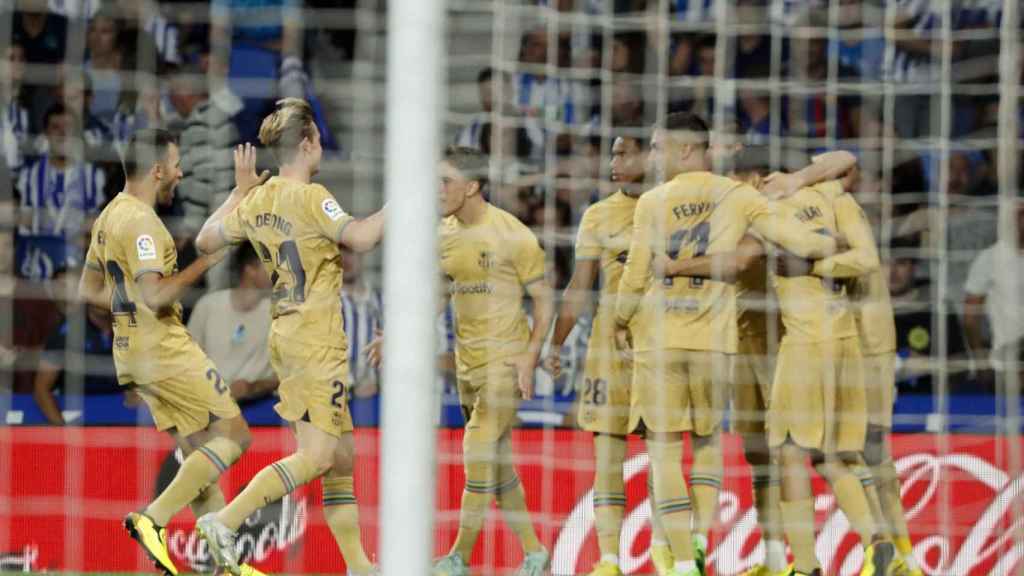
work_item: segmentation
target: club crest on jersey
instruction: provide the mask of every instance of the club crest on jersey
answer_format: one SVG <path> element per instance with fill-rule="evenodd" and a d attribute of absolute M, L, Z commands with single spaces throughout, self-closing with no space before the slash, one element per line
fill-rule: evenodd
<path fill-rule="evenodd" d="M 337 221 L 344 216 L 344 213 L 337 201 L 329 197 L 322 202 L 322 209 L 327 216 L 333 221 Z"/>
<path fill-rule="evenodd" d="M 157 258 L 156 247 L 153 238 L 149 235 L 143 234 L 138 237 L 136 241 L 138 259 L 143 261 L 148 260 L 153 260 Z"/>
<path fill-rule="evenodd" d="M 483 269 L 490 269 L 494 266 L 495 262 L 495 256 L 493 252 L 487 251 L 481 251 L 478 261 L 478 265 Z"/>

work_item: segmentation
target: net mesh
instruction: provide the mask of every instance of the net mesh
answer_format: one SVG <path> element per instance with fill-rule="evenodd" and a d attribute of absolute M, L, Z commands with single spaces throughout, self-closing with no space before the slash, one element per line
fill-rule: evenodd
<path fill-rule="evenodd" d="M 1021 571 L 1019 339 L 1024 332 L 1019 247 L 1022 117 L 1020 10 L 1013 0 L 742 0 L 574 0 L 504 1 L 452 0 L 447 3 L 447 108 L 437 112 L 445 142 L 481 149 L 490 157 L 487 198 L 531 228 L 544 250 L 546 271 L 560 300 L 578 262 L 574 249 L 584 211 L 617 190 L 611 160 L 617 136 L 649 141 L 652 126 L 674 112 L 691 111 L 706 119 L 716 142 L 763 149 L 774 170 L 795 171 L 823 152 L 845 149 L 856 154 L 861 175 L 853 192 L 872 226 L 896 312 L 896 402 L 893 445 L 918 562 L 929 573 L 1008 573 Z M 0 7 L 0 196 L 3 233 L 0 316 L 0 570 L 141 571 L 145 560 L 119 527 L 121 516 L 149 501 L 177 469 L 173 440 L 154 431 L 146 408 L 115 385 L 108 318 L 75 302 L 91 221 L 124 184 L 119 155 L 131 133 L 141 127 L 168 127 L 180 135 L 183 175 L 174 203 L 158 212 L 175 239 L 180 270 L 196 258 L 192 239 L 235 182 L 230 152 L 237 143 L 256 140 L 260 122 L 278 97 L 299 96 L 313 101 L 325 150 L 318 180 L 355 216 L 371 215 L 383 202 L 387 5 L 376 0 L 194 3 L 173 1 L 15 0 Z M 593 437 L 577 428 L 579 404 L 605 394 L 584 372 L 595 311 L 592 305 L 569 334 L 561 352 L 562 376 L 536 370 L 534 399 L 520 404 L 512 437 L 514 460 L 539 539 L 552 554 L 553 574 L 586 573 L 598 558 L 594 512 Z M 243 255 L 232 255 L 183 298 L 191 332 L 217 363 L 255 430 L 253 446 L 221 483 L 229 500 L 263 467 L 293 450 L 291 437 L 274 412 L 273 374 L 266 355 L 239 356 L 262 347 L 270 315 L 229 290 L 256 282 Z M 375 253 L 345 256 L 344 320 L 349 343 L 350 409 L 356 424 L 356 481 L 365 548 L 377 552 L 378 510 L 380 377 L 363 355 L 383 319 L 381 258 Z M 243 527 L 243 548 L 259 567 L 288 573 L 338 571 L 344 565 L 320 510 L 318 482 L 267 508 Z M 456 535 L 465 479 L 462 422 L 455 359 L 458 319 L 451 305 L 439 318 L 440 357 L 435 552 L 445 555 Z M 747 465 L 737 436 L 725 434 L 723 490 L 709 556 L 716 574 L 738 574 L 763 559 Z M 647 455 L 642 439 L 630 438 L 625 469 L 626 509 L 619 557 L 624 573 L 651 573 Z M 828 573 L 855 573 L 861 557 L 856 538 L 824 483 L 816 478 L 819 559 Z M 522 559 L 520 544 L 497 508 L 490 509 L 471 564 L 481 574 L 512 572 Z M 168 543 L 175 563 L 198 570 L 213 567 L 186 511 L 171 524 Z M 273 158 L 261 151 L 260 167 L 273 168 Z"/>

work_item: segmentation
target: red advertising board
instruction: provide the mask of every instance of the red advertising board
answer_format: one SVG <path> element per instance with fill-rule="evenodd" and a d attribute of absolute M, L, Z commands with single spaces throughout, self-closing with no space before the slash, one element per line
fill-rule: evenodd
<path fill-rule="evenodd" d="M 150 570 L 144 558 L 119 524 L 125 512 L 142 507 L 173 472 L 172 443 L 166 436 L 144 428 L 7 428 L 0 428 L 0 570 L 143 571 Z M 893 442 L 918 562 L 931 574 L 999 574 L 1011 572 L 1024 554 L 1021 476 L 1011 477 L 1012 443 L 1024 450 L 1019 439 L 966 435 L 944 436 L 897 435 Z M 518 466 L 542 541 L 553 553 L 553 575 L 586 573 L 598 556 L 590 500 L 593 469 L 591 437 L 582 432 L 525 430 L 514 433 Z M 344 565 L 321 514 L 319 481 L 251 517 L 240 533 L 243 553 L 263 571 L 291 573 L 340 573 Z M 761 553 L 750 492 L 749 469 L 743 464 L 735 438 L 726 439 L 726 478 L 721 498 L 720 521 L 712 536 L 712 557 L 719 575 L 738 574 L 757 561 Z M 646 456 L 639 441 L 631 441 L 626 473 L 629 502 L 625 517 L 621 557 L 625 573 L 646 573 L 651 569 L 647 557 L 649 504 L 646 495 Z M 462 486 L 461 430 L 438 431 L 438 451 L 436 552 L 442 555 L 455 537 Z M 817 550 L 827 574 L 856 574 L 862 555 L 843 515 L 836 510 L 834 500 L 820 479 L 816 486 L 819 534 Z M 373 556 L 377 552 L 378 431 L 358 430 L 356 488 L 360 502 L 364 544 Z M 220 483 L 229 499 L 262 467 L 290 451 L 293 442 L 285 429 L 256 429 L 253 447 Z M 517 542 L 496 511 L 490 515 L 472 563 L 487 575 L 508 572 L 522 559 Z M 169 547 L 178 566 L 200 569 L 209 564 L 207 552 L 192 530 L 193 514 L 184 510 L 169 526 Z"/>

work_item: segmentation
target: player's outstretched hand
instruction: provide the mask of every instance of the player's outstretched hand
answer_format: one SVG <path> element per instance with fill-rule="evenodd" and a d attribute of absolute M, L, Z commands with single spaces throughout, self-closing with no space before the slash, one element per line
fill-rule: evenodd
<path fill-rule="evenodd" d="M 544 359 L 542 363 L 542 368 L 549 373 L 550 373 L 553 379 L 557 379 L 561 374 L 561 356 L 558 347 L 552 346 L 548 354 Z"/>
<path fill-rule="evenodd" d="M 765 178 L 765 181 L 762 187 L 762 193 L 770 199 L 782 199 L 793 195 L 803 187 L 803 183 L 802 179 L 794 174 L 779 172 L 774 172 Z"/>
<path fill-rule="evenodd" d="M 257 175 L 256 170 L 256 148 L 249 143 L 237 145 L 234 151 L 235 178 L 237 190 L 242 194 L 246 194 L 252 189 L 264 183 L 270 176 L 270 172 L 265 170 L 261 174 Z"/>
<path fill-rule="evenodd" d="M 619 352 L 625 359 L 629 359 L 632 354 L 632 344 L 630 331 L 626 328 L 616 328 L 615 338 L 616 346 Z"/>
<path fill-rule="evenodd" d="M 379 328 L 375 332 L 374 338 L 364 351 L 370 366 L 376 369 L 380 367 L 382 361 L 383 347 L 383 333 Z"/>
<path fill-rule="evenodd" d="M 527 400 L 531 399 L 533 394 L 533 382 L 534 372 L 536 368 L 536 362 L 531 354 L 526 353 L 514 357 L 506 361 L 505 365 L 515 368 L 517 375 L 517 383 L 522 399 Z"/>

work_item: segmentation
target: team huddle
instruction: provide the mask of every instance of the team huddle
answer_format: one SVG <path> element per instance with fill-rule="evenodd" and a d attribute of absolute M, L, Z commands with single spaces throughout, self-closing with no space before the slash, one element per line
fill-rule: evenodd
<path fill-rule="evenodd" d="M 633 134 L 619 136 L 612 146 L 611 173 L 620 190 L 586 210 L 576 240 L 576 266 L 557 315 L 540 243 L 527 226 L 486 200 L 488 158 L 475 149 L 449 148 L 441 161 L 439 246 L 445 308 L 450 301 L 456 317 L 456 377 L 465 420 L 464 451 L 465 482 L 457 539 L 432 569 L 436 576 L 469 576 L 469 561 L 493 498 L 523 546 L 521 576 L 541 576 L 551 560 L 534 530 L 509 441 L 519 401 L 531 397 L 536 366 L 560 373 L 559 349 L 588 307 L 591 288 L 601 280 L 579 400 L 579 424 L 593 434 L 595 449 L 594 513 L 601 556 L 591 575 L 620 576 L 618 553 L 626 499 L 623 476 L 627 434 L 642 434 L 650 457 L 651 558 L 660 576 L 704 575 L 708 533 L 715 520 L 723 472 L 720 432 L 727 413 L 753 471 L 754 496 L 765 548 L 764 564 L 749 570 L 755 576 L 816 573 L 814 503 L 807 458 L 827 481 L 865 549 L 862 575 L 918 574 L 901 506 L 899 484 L 887 442 L 892 423 L 894 332 L 892 312 L 870 223 L 849 191 L 856 183 L 855 159 L 844 153 L 827 153 L 799 172 L 766 177 L 769 164 L 762 151 L 718 145 L 699 116 L 678 112 L 653 128 L 649 143 Z M 118 382 L 135 389 L 148 406 L 158 429 L 170 432 L 186 457 L 171 484 L 146 507 L 125 517 L 125 527 L 163 574 L 178 574 L 168 553 L 164 525 L 186 505 L 197 515 L 197 527 L 219 568 L 240 576 L 260 574 L 237 557 L 237 530 L 252 512 L 321 477 L 324 515 L 352 576 L 377 573 L 362 547 L 353 475 L 352 421 L 347 409 L 348 359 L 340 302 L 342 244 L 358 252 L 372 250 L 383 237 L 385 210 L 361 220 L 348 215 L 325 188 L 312 182 L 321 160 L 320 135 L 307 102 L 285 98 L 263 122 L 259 137 L 277 161 L 278 175 L 256 174 L 255 150 L 248 144 L 235 151 L 236 187 L 204 225 L 194 243 L 202 256 L 179 272 L 174 242 L 153 208 L 170 202 L 181 175 L 177 145 L 166 131 L 140 130 L 124 151 L 125 187 L 95 222 L 79 291 L 88 302 L 110 308 L 113 316 Z M 182 325 L 179 299 L 232 245 L 250 241 L 273 279 L 270 357 L 280 382 L 277 413 L 289 423 L 298 443 L 294 453 L 262 469 L 229 504 L 216 482 L 250 445 L 249 429 L 216 368 Z M 688 486 L 681 468 L 685 432 L 690 432 L 693 463 Z M 647 173 L 660 185 L 644 191 Z M 530 297 L 532 323 L 525 312 L 524 298 Z M 369 352 L 379 361 L 379 341 Z"/>

